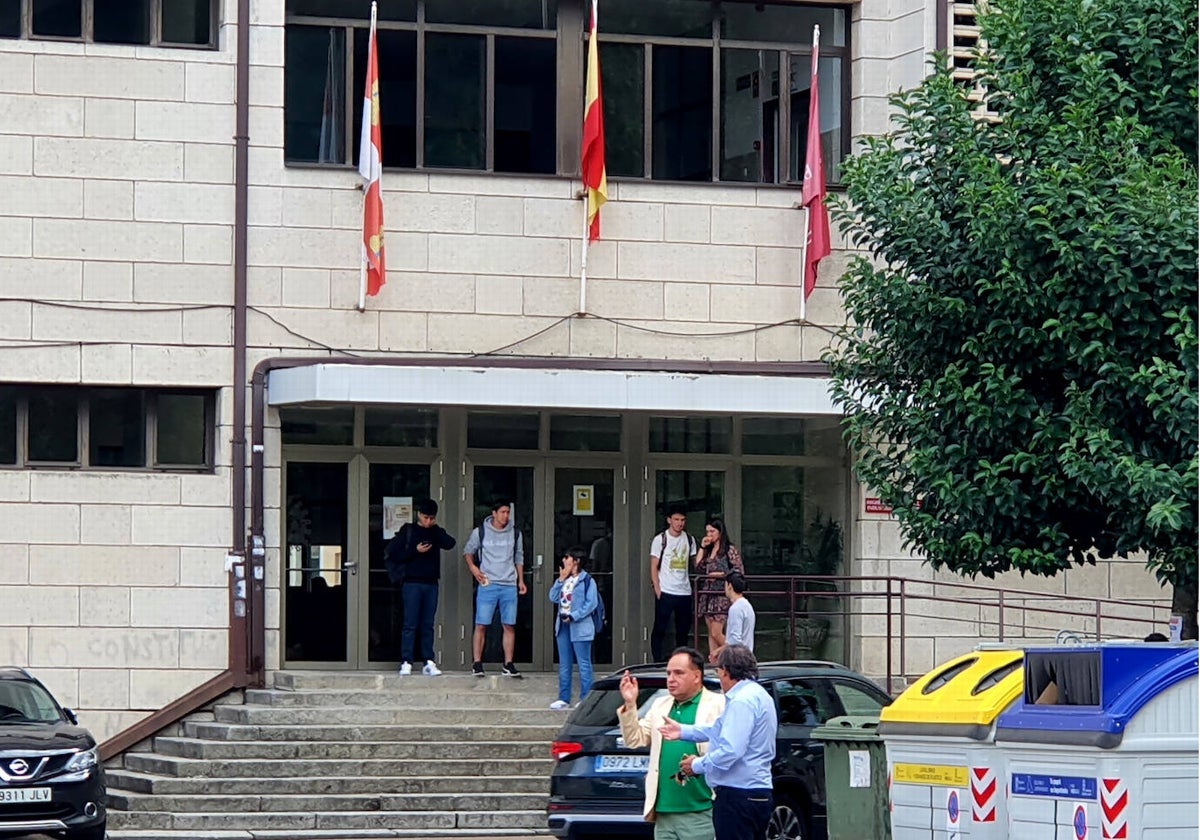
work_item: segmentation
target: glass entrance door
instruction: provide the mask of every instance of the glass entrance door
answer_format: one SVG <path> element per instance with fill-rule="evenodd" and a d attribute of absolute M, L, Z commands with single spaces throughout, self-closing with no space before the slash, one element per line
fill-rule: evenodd
<path fill-rule="evenodd" d="M 611 468 L 591 467 L 559 467 L 553 471 L 553 558 L 547 561 L 544 590 L 548 591 L 559 572 L 561 558 L 570 547 L 580 546 L 587 552 L 589 559 L 586 569 L 595 582 L 606 607 L 609 622 L 593 643 L 592 660 L 595 665 L 612 665 L 614 658 L 612 628 L 616 605 L 613 594 L 617 591 L 628 591 L 625 568 L 620 575 L 625 585 L 617 589 L 614 562 L 615 469 Z M 557 648 L 552 645 L 553 660 L 557 663 Z M 551 612 L 549 628 L 553 635 L 553 616 Z"/>
<path fill-rule="evenodd" d="M 667 511 L 677 505 L 683 507 L 687 515 L 687 531 L 696 539 L 697 545 L 703 537 L 705 525 L 709 519 L 718 516 L 725 516 L 726 470 L 706 470 L 661 468 L 654 471 L 654 523 L 651 534 L 661 532 L 665 526 Z"/>
<path fill-rule="evenodd" d="M 366 616 L 359 623 L 359 660 L 371 663 L 399 663 L 401 656 L 400 646 L 403 610 L 400 590 L 391 583 L 384 562 L 384 550 L 388 541 L 404 524 L 416 521 L 414 505 L 423 499 L 430 498 L 430 468 L 428 464 L 373 463 L 368 466 L 367 515 L 367 536 L 365 556 Z M 454 551 L 443 553 L 443 566 L 456 560 Z M 435 643 L 436 654 L 441 658 L 441 643 Z"/>
<path fill-rule="evenodd" d="M 687 517 L 686 531 L 693 537 L 698 547 L 704 535 L 706 522 L 715 516 L 726 516 L 725 506 L 728 492 L 727 473 L 725 469 L 689 469 L 672 466 L 664 466 L 652 470 L 653 490 L 651 521 L 645 532 L 653 536 L 661 533 L 666 525 L 667 512 L 674 506 L 682 507 Z M 654 609 L 653 592 L 647 585 L 643 609 L 648 625 L 653 623 Z M 698 618 L 694 621 L 695 631 L 693 641 L 704 650 L 705 622 Z M 727 524 L 731 529 L 737 526 L 727 520 Z M 645 653 L 649 654 L 649 644 L 647 640 Z M 646 550 L 648 555 L 649 544 L 647 540 Z"/>
<path fill-rule="evenodd" d="M 350 554 L 349 510 L 350 464 L 343 462 L 287 462 L 285 474 L 284 604 L 284 656 L 287 661 L 347 666 L 350 660 L 349 613 L 354 594 L 352 585 L 357 579 L 357 564 Z"/>
<path fill-rule="evenodd" d="M 287 461 L 285 473 L 284 657 L 287 664 L 355 668 L 369 668 L 398 662 L 403 611 L 399 592 L 390 582 L 382 559 L 387 540 L 404 523 L 414 521 L 414 503 L 430 496 L 430 464 L 369 463 L 359 454 L 347 462 Z"/>
<path fill-rule="evenodd" d="M 543 557 L 538 547 L 541 542 L 537 512 L 540 499 L 537 493 L 539 469 L 530 463 L 508 464 L 472 464 L 471 518 L 455 552 L 461 555 L 471 530 L 476 529 L 491 513 L 492 504 L 501 498 L 512 502 L 512 519 L 523 538 L 525 578 L 528 593 L 518 598 L 514 661 L 533 670 L 542 670 L 547 667 L 545 635 L 546 590 L 537 561 Z M 485 636 L 484 659 L 494 672 L 498 663 L 503 661 L 501 626 L 497 615 Z M 463 614 L 470 617 L 466 629 L 467 656 L 469 665 L 471 633 L 474 629 L 474 594 L 476 586 L 472 580 L 470 605 L 466 605 Z"/>

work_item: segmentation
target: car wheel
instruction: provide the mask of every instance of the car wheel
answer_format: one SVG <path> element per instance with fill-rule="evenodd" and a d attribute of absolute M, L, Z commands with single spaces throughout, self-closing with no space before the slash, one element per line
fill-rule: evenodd
<path fill-rule="evenodd" d="M 91 827 L 78 829 L 70 831 L 66 834 L 66 840 L 105 840 L 106 836 L 106 821 Z"/>
<path fill-rule="evenodd" d="M 803 809 L 799 807 L 795 801 L 787 797 L 781 797 L 776 799 L 766 833 L 766 840 L 804 840 L 808 836 L 806 819 Z"/>

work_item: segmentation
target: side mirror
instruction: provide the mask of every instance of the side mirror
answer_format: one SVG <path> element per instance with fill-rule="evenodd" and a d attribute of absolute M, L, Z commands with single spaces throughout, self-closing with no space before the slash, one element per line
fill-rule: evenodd
<path fill-rule="evenodd" d="M 63 712 L 68 721 L 73 725 L 78 725 L 78 721 L 77 717 L 75 713 L 72 709 L 64 707 Z"/>

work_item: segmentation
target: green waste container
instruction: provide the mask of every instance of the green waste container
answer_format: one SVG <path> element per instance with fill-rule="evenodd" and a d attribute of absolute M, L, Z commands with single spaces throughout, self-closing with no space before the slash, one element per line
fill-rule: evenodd
<path fill-rule="evenodd" d="M 831 719 L 824 725 L 813 730 L 812 737 L 824 743 L 828 840 L 880 840 L 891 837 L 887 784 L 887 759 L 883 740 L 876 733 L 879 716 L 845 716 Z"/>

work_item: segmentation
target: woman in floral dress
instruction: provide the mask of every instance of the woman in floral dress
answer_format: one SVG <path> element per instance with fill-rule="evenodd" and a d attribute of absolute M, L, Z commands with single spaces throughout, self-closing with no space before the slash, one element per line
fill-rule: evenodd
<path fill-rule="evenodd" d="M 724 520 L 713 517 L 706 526 L 704 537 L 697 552 L 695 563 L 698 576 L 698 614 L 706 620 L 710 653 L 725 645 L 725 628 L 731 602 L 725 595 L 725 579 L 730 570 L 745 574 L 744 564 L 739 550 L 730 542 Z"/>

